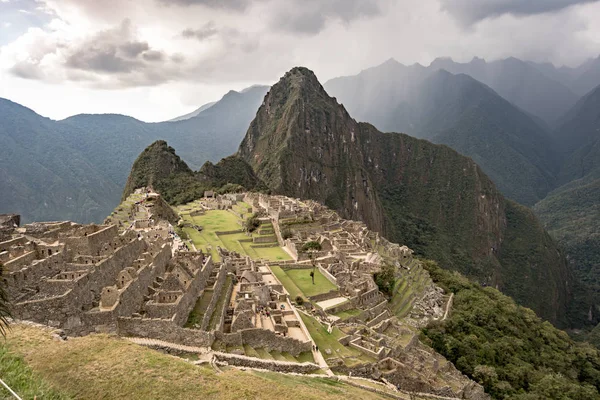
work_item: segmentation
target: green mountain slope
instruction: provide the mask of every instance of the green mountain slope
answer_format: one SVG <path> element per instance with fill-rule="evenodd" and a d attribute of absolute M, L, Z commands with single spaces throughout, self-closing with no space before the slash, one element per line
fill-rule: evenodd
<path fill-rule="evenodd" d="M 56 123 L 35 113 L 31 110 L 9 101 L 0 99 L 0 142 L 2 146 L 0 157 L 0 212 L 12 212 L 21 214 L 25 222 L 36 220 L 58 220 L 101 221 L 118 200 L 119 189 L 111 180 L 101 174 L 87 158 L 62 137 L 61 132 L 56 130 Z"/>
<path fill-rule="evenodd" d="M 175 149 L 170 146 L 164 141 L 160 140 L 153 143 L 142 152 L 134 162 L 122 195 L 122 199 L 127 198 L 137 188 L 149 186 L 161 194 L 166 201 L 174 205 L 183 204 L 203 196 L 205 190 L 239 190 L 243 188 L 247 190 L 263 190 L 267 187 L 257 178 L 250 167 L 242 160 L 234 156 L 224 158 L 216 164 L 208 162 L 197 172 L 192 171 L 184 161 L 175 153 Z"/>
<path fill-rule="evenodd" d="M 402 134 L 380 132 L 371 125 L 357 122 L 351 118 L 343 107 L 327 94 L 312 72 L 304 68 L 294 68 L 270 89 L 237 153 L 247 161 L 273 192 L 291 196 L 318 200 L 335 209 L 345 218 L 364 220 L 371 229 L 381 232 L 392 241 L 408 245 L 422 255 L 438 260 L 444 268 L 454 269 L 487 284 L 498 287 L 555 323 L 567 325 L 566 306 L 570 296 L 570 273 L 564 258 L 529 210 L 506 201 L 491 181 L 472 160 L 445 146 L 437 145 Z"/>
<path fill-rule="evenodd" d="M 448 145 L 463 154 L 473 158 L 492 179 L 505 196 L 527 205 L 533 205 L 554 188 L 558 162 L 551 137 L 532 117 L 504 99 L 487 86 L 467 75 L 454 75 L 444 70 L 416 65 L 408 67 L 391 60 L 382 65 L 366 70 L 355 76 L 334 79 L 325 84 L 326 90 L 345 105 L 354 117 L 373 124 L 383 131 L 405 132 L 413 136 Z"/>
<path fill-rule="evenodd" d="M 516 399 L 520 400 L 535 399 L 600 399 L 600 352 L 588 344 L 576 343 L 564 332 L 543 321 L 530 310 L 518 305 L 511 299 L 492 288 L 484 288 L 467 280 L 460 276 L 441 269 L 431 262 L 425 262 L 425 266 L 436 283 L 454 294 L 452 312 L 444 322 L 435 322 L 423 330 L 425 342 L 453 362 L 459 370 L 483 385 L 487 393 L 498 399 Z"/>
<path fill-rule="evenodd" d="M 5 100 L 0 100 L 0 137 L 5 150 L 0 158 L 0 212 L 17 212 L 23 215 L 24 221 L 70 219 L 79 222 L 101 222 L 118 203 L 131 166 L 137 156 L 147 146 L 159 139 L 167 140 L 193 168 L 198 168 L 207 160 L 215 162 L 235 151 L 266 92 L 267 87 L 251 87 L 242 93 L 230 92 L 214 105 L 192 118 L 175 122 L 147 123 L 121 115 L 78 115 L 62 121 L 54 121 L 40 116 L 25 108 Z"/>

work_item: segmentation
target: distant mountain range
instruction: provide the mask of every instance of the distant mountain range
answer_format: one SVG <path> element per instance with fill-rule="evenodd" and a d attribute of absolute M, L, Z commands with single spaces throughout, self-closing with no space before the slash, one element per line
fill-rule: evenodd
<path fill-rule="evenodd" d="M 55 121 L 42 117 L 31 110 L 7 100 L 0 99 L 0 141 L 3 145 L 3 154 L 0 158 L 0 212 L 16 212 L 21 214 L 25 222 L 37 220 L 75 220 L 79 222 L 101 222 L 118 203 L 130 168 L 136 157 L 146 146 L 159 139 L 167 139 L 178 148 L 180 153 L 189 164 L 196 168 L 208 160 L 217 161 L 235 150 L 269 87 L 255 86 L 241 93 L 230 91 L 221 100 L 190 118 L 174 122 L 146 123 L 127 116 L 110 114 L 94 115 L 77 115 L 61 121 Z"/>
<path fill-rule="evenodd" d="M 368 122 L 385 131 L 401 132 L 438 143 L 443 143 L 474 159 L 508 197 L 527 205 L 533 205 L 554 188 L 557 169 L 556 152 L 550 135 L 533 117 L 506 100 L 489 87 L 465 74 L 454 75 L 445 70 L 417 65 L 407 67 L 392 59 L 379 66 L 366 70 L 355 76 L 332 79 L 324 85 L 327 91 L 348 108 L 349 112 L 359 120 Z"/>
<path fill-rule="evenodd" d="M 573 67 L 564 66 L 557 67 L 550 63 L 538 63 L 528 62 L 533 66 L 548 77 L 556 81 L 561 83 L 571 89 L 572 91 L 580 96 L 584 95 L 600 84 L 600 55 L 597 58 L 588 60 L 579 66 Z"/>
<path fill-rule="evenodd" d="M 185 120 L 195 117 L 201 113 L 202 112 L 213 106 L 217 102 L 210 102 L 208 103 L 203 105 L 190 113 L 174 118 L 168 121 L 169 122 L 173 122 Z"/>
<path fill-rule="evenodd" d="M 535 211 L 551 233 L 566 250 L 581 279 L 591 286 L 596 297 L 600 297 L 600 85 L 582 98 L 578 103 L 563 119 L 562 125 L 556 130 L 555 137 L 562 151 L 563 162 L 559 174 L 559 187 L 552 192 L 535 206 Z"/>

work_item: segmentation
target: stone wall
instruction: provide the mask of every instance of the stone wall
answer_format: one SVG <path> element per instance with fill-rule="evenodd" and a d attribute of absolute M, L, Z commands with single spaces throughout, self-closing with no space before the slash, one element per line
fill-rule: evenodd
<path fill-rule="evenodd" d="M 366 348 L 361 345 L 362 339 L 359 338 L 352 340 L 349 342 L 349 346 L 358 350 L 369 356 L 370 356 L 376 359 L 381 359 L 385 356 L 387 355 L 384 347 L 380 347 L 378 351 L 376 352 L 370 349 Z"/>
<path fill-rule="evenodd" d="M 276 350 L 282 352 L 288 352 L 295 356 L 303 352 L 312 350 L 312 346 L 311 342 L 302 342 L 296 339 L 290 337 L 278 335 L 271 331 L 256 328 L 254 329 L 249 329 L 236 332 L 241 334 L 242 339 L 242 343 L 257 348 L 264 348 L 268 351 Z"/>
<path fill-rule="evenodd" d="M 338 297 L 341 297 L 340 291 L 336 289 L 328 292 L 308 297 L 313 303 L 331 299 Z"/>
<path fill-rule="evenodd" d="M 356 308 L 355 299 L 356 298 L 350 298 L 349 301 L 343 303 L 327 309 L 327 313 L 331 314 L 335 314 L 341 312 L 355 308 Z"/>
<path fill-rule="evenodd" d="M 122 336 L 141 337 L 156 339 L 189 346 L 204 347 L 210 347 L 214 341 L 215 337 L 214 333 L 193 329 L 183 328 L 177 325 L 171 320 L 142 318 L 120 317 L 117 321 L 118 334 Z"/>
<path fill-rule="evenodd" d="M 238 347 L 243 345 L 242 334 L 241 336 L 241 331 L 233 333 L 225 333 L 217 331 L 214 332 L 215 336 L 215 339 L 222 341 L 225 345 L 234 346 L 234 347 Z"/>
<path fill-rule="evenodd" d="M 391 316 L 390 312 L 388 310 L 384 310 L 378 315 L 374 318 L 370 320 L 369 321 L 367 325 L 367 326 L 372 327 L 385 320 L 386 319 L 390 318 Z"/>
<path fill-rule="evenodd" d="M 105 310 L 91 311 L 82 315 L 83 325 L 89 326 L 106 325 L 98 328 L 103 332 L 116 330 L 116 321 L 119 316 L 129 316 L 140 311 L 144 302 L 144 297 L 155 278 L 164 274 L 171 255 L 171 247 L 164 244 L 162 250 L 156 255 L 151 264 L 146 265 L 138 270 L 138 275 L 125 286 L 119 293 L 119 298 L 117 303 L 111 310 Z"/>
<path fill-rule="evenodd" d="M 226 279 L 227 273 L 227 269 L 225 264 L 222 264 L 217 276 L 217 279 L 213 287 L 214 288 L 213 295 L 209 304 L 205 312 L 201 325 L 201 330 L 207 330 L 209 326 L 210 320 L 213 313 L 217 304 L 220 294 Z"/>
<path fill-rule="evenodd" d="M 93 233 L 88 234 L 85 236 L 68 237 L 64 239 L 65 243 L 69 249 L 73 251 L 73 254 L 79 254 L 96 255 L 102 250 L 104 245 L 111 242 L 111 241 L 118 233 L 118 227 L 115 225 L 108 225 L 110 226 L 103 227 L 99 230 Z"/>
<path fill-rule="evenodd" d="M 254 244 L 255 243 L 260 244 L 277 242 L 277 238 L 276 237 L 271 235 L 272 236 L 256 236 L 252 238 Z"/>
<path fill-rule="evenodd" d="M 320 265 L 318 265 L 319 272 L 320 271 L 323 275 L 326 279 L 327 279 L 333 284 L 337 286 L 338 286 L 337 281 L 337 279 L 330 273 Z"/>
<path fill-rule="evenodd" d="M 314 267 L 310 264 L 288 264 L 280 267 L 284 270 L 301 269 L 311 269 Z"/>
<path fill-rule="evenodd" d="M 198 298 L 206 287 L 207 281 L 214 267 L 214 264 L 212 260 L 212 256 L 209 256 L 204 262 L 201 271 L 200 269 L 194 278 L 188 289 L 184 294 L 175 311 L 175 316 L 174 321 L 177 325 L 182 326 L 184 325 L 188 318 L 189 314 L 195 305 Z"/>
<path fill-rule="evenodd" d="M 206 282 L 213 268 L 212 258 L 210 256 L 205 262 L 201 269 L 198 269 L 189 284 L 187 289 L 176 302 L 170 303 L 158 303 L 154 300 L 147 302 L 145 306 L 146 315 L 148 318 L 169 319 L 173 318 L 175 325 L 183 326 L 187 320 L 190 312 L 194 306 L 196 301 L 206 286 Z"/>
<path fill-rule="evenodd" d="M 14 304 L 13 311 L 15 317 L 62 328 L 66 330 L 71 334 L 77 334 L 78 329 L 83 327 L 81 317 L 84 311 L 92 309 L 95 300 L 105 286 L 111 286 L 115 284 L 117 275 L 124 267 L 132 264 L 146 248 L 146 242 L 135 239 L 128 244 L 117 249 L 112 256 L 91 267 L 90 273 L 75 281 L 73 288 L 62 296 L 32 300 Z"/>
<path fill-rule="evenodd" d="M 308 374 L 321 368 L 317 365 L 309 362 L 301 363 L 270 360 L 264 360 L 256 358 L 219 352 L 215 352 L 214 354 L 217 364 L 224 365 L 229 365 L 270 370 L 275 372 L 294 373 Z"/>
<path fill-rule="evenodd" d="M 379 289 L 375 288 L 373 289 L 361 294 L 359 297 L 359 301 L 363 306 L 368 307 L 375 305 L 380 300 Z"/>
<path fill-rule="evenodd" d="M 4 263 L 4 267 L 6 271 L 13 272 L 20 270 L 22 268 L 27 266 L 37 259 L 37 252 L 34 250 L 25 253 L 20 256 L 10 260 L 10 261 Z"/>
<path fill-rule="evenodd" d="M 8 270 L 4 271 L 3 280 L 7 286 L 7 290 L 10 298 L 17 300 L 16 299 L 22 289 L 27 286 L 40 281 L 44 277 L 50 277 L 59 273 L 64 265 L 66 257 L 66 253 L 63 249 L 63 251 L 55 253 L 45 259 L 39 260 L 34 260 L 28 268 L 23 268 L 14 272 L 7 272 Z"/>
<path fill-rule="evenodd" d="M 226 301 L 224 301 L 222 306 L 220 310 L 215 310 L 220 313 L 220 318 L 216 328 L 217 331 L 223 331 L 224 322 L 230 302 L 229 300 L 231 297 L 232 292 L 234 287 L 233 281 L 232 280 L 226 289 Z"/>
<path fill-rule="evenodd" d="M 9 250 L 11 246 L 16 245 L 23 245 L 27 242 L 27 238 L 23 236 L 1 242 L 0 243 L 0 252 Z"/>

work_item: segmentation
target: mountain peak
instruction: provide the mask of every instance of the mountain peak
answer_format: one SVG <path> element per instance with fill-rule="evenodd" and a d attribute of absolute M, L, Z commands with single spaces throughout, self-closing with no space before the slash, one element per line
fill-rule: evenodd
<path fill-rule="evenodd" d="M 134 163 L 125 187 L 122 198 L 123 200 L 137 188 L 142 187 L 151 187 L 155 185 L 161 186 L 161 184 L 179 174 L 191 175 L 192 171 L 187 165 L 175 152 L 174 148 L 168 145 L 166 141 L 162 140 L 157 140 L 148 146 L 138 157 Z"/>
<path fill-rule="evenodd" d="M 281 98 L 275 102 L 271 102 L 273 106 L 279 106 L 285 103 L 300 97 L 313 96 L 310 94 L 321 96 L 328 96 L 313 71 L 305 67 L 294 67 L 283 76 L 270 90 L 265 101 L 269 98 Z"/>
<path fill-rule="evenodd" d="M 313 71 L 305 67 L 298 66 L 293 68 L 289 71 L 280 79 L 279 83 L 288 81 L 291 85 L 304 85 L 312 83 L 319 83 L 317 78 Z"/>
<path fill-rule="evenodd" d="M 383 63 L 380 65 L 397 65 L 402 64 L 396 60 L 396 59 L 392 57 L 388 59 Z"/>

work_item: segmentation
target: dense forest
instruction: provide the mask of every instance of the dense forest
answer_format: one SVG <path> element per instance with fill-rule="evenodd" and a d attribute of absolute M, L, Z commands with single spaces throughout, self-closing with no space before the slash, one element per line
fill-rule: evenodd
<path fill-rule="evenodd" d="M 600 399 L 600 352 L 588 343 L 576 343 L 564 332 L 555 328 L 548 322 L 541 320 L 532 310 L 518 305 L 510 298 L 493 288 L 481 286 L 468 280 L 460 274 L 442 269 L 433 261 L 424 261 L 424 266 L 430 273 L 433 280 L 447 291 L 455 294 L 452 312 L 445 321 L 432 323 L 423 330 L 422 339 L 455 364 L 460 371 L 482 384 L 487 392 L 497 399 L 535 400 L 540 399 Z"/>

